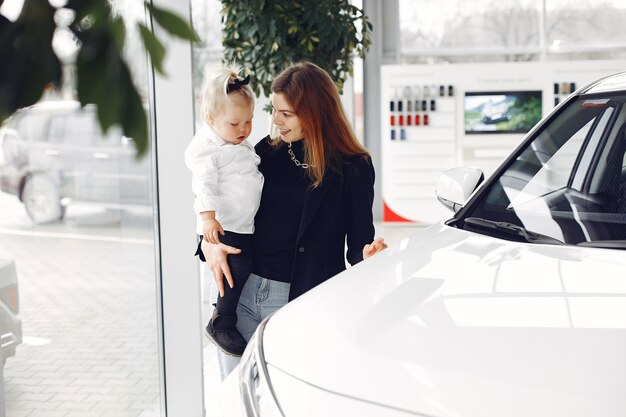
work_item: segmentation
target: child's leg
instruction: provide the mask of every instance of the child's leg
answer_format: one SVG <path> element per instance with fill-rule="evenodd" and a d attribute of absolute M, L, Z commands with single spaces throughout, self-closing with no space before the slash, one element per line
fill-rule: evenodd
<path fill-rule="evenodd" d="M 220 236 L 220 241 L 225 244 L 241 249 L 240 254 L 234 255 L 228 255 L 228 263 L 234 283 L 234 287 L 230 288 L 224 276 L 224 297 L 218 296 L 217 303 L 217 309 L 220 315 L 236 317 L 237 306 L 244 286 L 252 270 L 252 257 L 251 250 L 252 234 L 242 234 L 226 231 L 224 236 Z"/>

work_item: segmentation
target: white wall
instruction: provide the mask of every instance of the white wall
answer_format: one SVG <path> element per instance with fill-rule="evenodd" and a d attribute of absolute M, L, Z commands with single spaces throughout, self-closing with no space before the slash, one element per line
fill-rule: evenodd
<path fill-rule="evenodd" d="M 491 174 L 510 152 L 524 138 L 526 134 L 466 134 L 464 127 L 464 97 L 466 92 L 493 92 L 539 90 L 542 95 L 542 115 L 546 116 L 554 108 L 555 98 L 563 99 L 563 94 L 554 94 L 554 84 L 569 86 L 572 82 L 579 88 L 598 78 L 623 70 L 626 66 L 624 61 L 553 61 L 480 64 L 408 65 L 383 65 L 381 72 L 381 132 L 381 170 L 383 203 L 386 207 L 383 213 L 383 220 L 387 222 L 404 220 L 421 224 L 430 224 L 449 217 L 451 213 L 436 200 L 434 190 L 440 171 L 458 166 L 478 166 L 487 175 Z M 407 100 L 427 101 L 428 111 L 407 111 Z M 398 101 L 404 102 L 402 112 L 398 111 Z M 390 112 L 390 100 L 395 102 L 394 112 Z M 420 126 L 415 125 L 415 115 L 420 117 Z M 453 96 L 448 95 L 448 86 L 453 87 Z M 424 125 L 424 115 L 428 115 L 429 125 Z M 439 95 L 440 85 L 444 87 L 444 96 Z M 435 111 L 430 110 L 431 101 L 435 101 Z M 407 117 L 412 117 L 412 125 L 407 125 Z M 396 136 L 396 140 L 391 140 L 392 130 Z M 391 125 L 391 116 L 395 119 L 395 126 Z M 399 126 L 401 116 L 403 120 L 403 126 Z"/>

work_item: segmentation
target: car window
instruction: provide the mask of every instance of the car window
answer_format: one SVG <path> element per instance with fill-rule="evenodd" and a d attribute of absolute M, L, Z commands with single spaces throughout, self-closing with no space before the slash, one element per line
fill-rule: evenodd
<path fill-rule="evenodd" d="M 66 117 L 62 116 L 58 116 L 56 117 L 52 117 L 49 124 L 48 129 L 48 138 L 49 142 L 54 143 L 58 143 L 62 144 L 64 136 L 66 123 Z"/>
<path fill-rule="evenodd" d="M 26 140 L 33 141 L 46 141 L 47 139 L 45 132 L 48 126 L 49 118 L 49 114 L 45 112 L 31 112 L 25 109 L 24 113 L 20 114 L 16 122 L 16 129 L 19 133 L 20 137 Z"/>
<path fill-rule="evenodd" d="M 464 218 L 471 217 L 515 225 L 519 228 L 569 244 L 622 240 L 626 240 L 626 177 L 624 168 L 626 155 L 626 96 L 596 97 L 582 97 L 570 105 L 544 126 L 508 166 L 463 214 Z M 511 234 L 510 238 L 522 240 L 528 237 Z"/>
<path fill-rule="evenodd" d="M 88 146 L 97 143 L 100 135 L 100 131 L 96 123 L 97 122 L 95 116 L 92 112 L 85 111 L 81 111 L 67 116 L 66 144 L 69 144 L 79 146 Z"/>

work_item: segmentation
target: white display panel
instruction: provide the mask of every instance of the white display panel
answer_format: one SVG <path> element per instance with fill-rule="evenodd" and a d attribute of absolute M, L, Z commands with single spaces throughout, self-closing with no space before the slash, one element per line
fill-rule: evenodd
<path fill-rule="evenodd" d="M 419 65 L 388 65 L 381 68 L 381 153 L 383 204 L 383 221 L 388 222 L 411 222 L 421 224 L 431 224 L 448 217 L 452 214 L 436 200 L 434 189 L 441 171 L 458 166 L 478 166 L 488 177 L 525 135 L 527 131 L 573 91 L 597 79 L 626 69 L 626 61 L 564 61 L 555 62 Z"/>

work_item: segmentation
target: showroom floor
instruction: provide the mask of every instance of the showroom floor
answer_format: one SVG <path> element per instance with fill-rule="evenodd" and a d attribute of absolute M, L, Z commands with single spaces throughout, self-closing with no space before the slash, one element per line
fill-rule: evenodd
<path fill-rule="evenodd" d="M 6 361 L 5 374 L 6 417 L 155 417 L 161 415 L 157 337 L 153 248 L 151 222 L 144 217 L 130 215 L 104 222 L 102 214 L 84 217 L 84 213 L 69 213 L 64 223 L 37 227 L 32 225 L 15 197 L 0 193 L 0 204 L 3 214 L 0 224 L 0 256 L 13 258 L 17 265 L 24 339 L 15 356 Z M 204 357 L 207 415 L 211 415 L 211 397 L 220 381 L 214 346 L 205 341 Z M 378 224 L 376 233 L 392 245 L 420 228 Z"/>
<path fill-rule="evenodd" d="M 213 412 L 213 408 L 216 404 L 214 400 L 215 396 L 218 392 L 220 381 L 219 366 L 217 360 L 217 354 L 215 346 L 204 338 L 204 345 L 203 353 L 204 363 L 204 384 L 206 415 L 208 416 L 217 415 L 217 412 Z M 406 237 L 418 232 L 423 227 L 415 226 L 407 226 L 401 223 L 395 224 L 391 224 L 375 223 L 376 232 L 375 237 L 383 237 L 390 247 Z M 203 313 L 206 321 L 211 310 L 207 285 L 204 285 L 203 303 Z"/>

